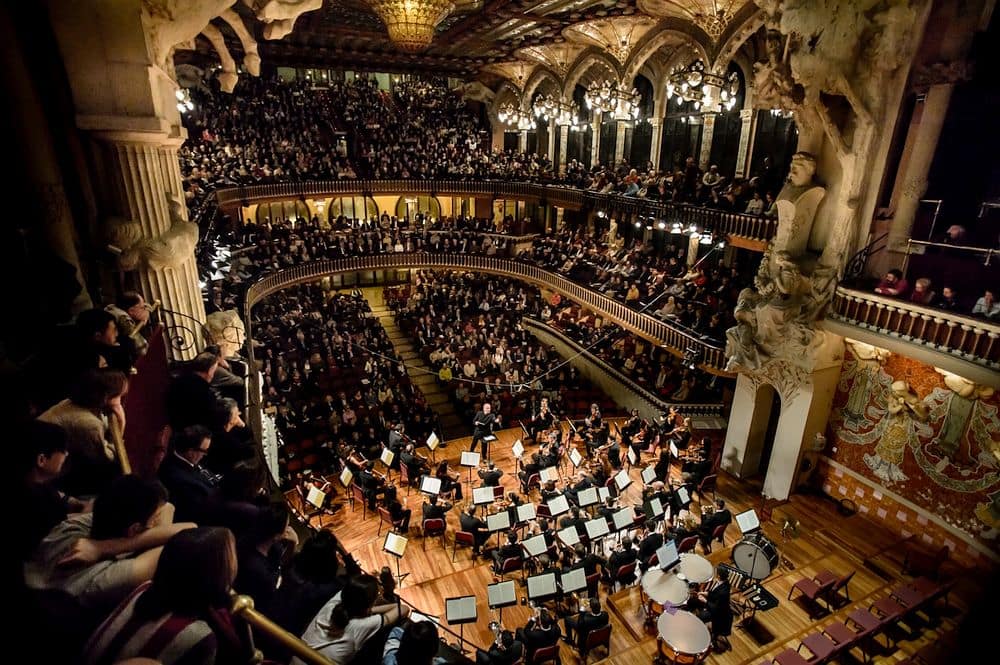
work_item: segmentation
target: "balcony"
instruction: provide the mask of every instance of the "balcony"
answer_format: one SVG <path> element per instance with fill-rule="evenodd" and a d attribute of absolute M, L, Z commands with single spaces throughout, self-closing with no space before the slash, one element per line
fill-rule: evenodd
<path fill-rule="evenodd" d="M 391 269 L 447 269 L 470 270 L 514 277 L 553 290 L 593 310 L 604 319 L 614 322 L 633 333 L 667 349 L 680 357 L 689 349 L 698 349 L 701 368 L 713 374 L 726 375 L 724 349 L 674 327 L 655 317 L 630 308 L 623 303 L 579 285 L 558 274 L 547 271 L 532 264 L 508 258 L 462 254 L 434 254 L 423 252 L 383 254 L 306 263 L 265 275 L 247 289 L 243 318 L 248 327 L 247 334 L 252 338 L 249 328 L 251 307 L 271 294 L 291 286 L 315 281 L 336 273 Z"/>
<path fill-rule="evenodd" d="M 743 240 L 742 246 L 760 251 L 775 232 L 778 220 L 684 204 L 665 203 L 614 194 L 603 194 L 561 186 L 503 181 L 439 180 L 338 180 L 275 183 L 232 187 L 216 190 L 214 194 L 215 206 L 223 208 L 267 201 L 336 196 L 389 194 L 393 195 L 416 194 L 454 196 L 473 196 L 507 199 L 530 200 L 571 210 L 605 211 L 611 214 L 662 220 L 670 224 L 678 223 L 685 228 L 693 226 L 738 240 Z M 215 212 L 212 205 L 200 208 L 199 216 Z"/>
<path fill-rule="evenodd" d="M 950 371 L 983 384 L 1000 387 L 1000 326 L 983 320 L 918 305 L 868 292 L 839 287 L 824 325 L 826 329 L 837 334 L 908 355 L 934 366 Z"/>

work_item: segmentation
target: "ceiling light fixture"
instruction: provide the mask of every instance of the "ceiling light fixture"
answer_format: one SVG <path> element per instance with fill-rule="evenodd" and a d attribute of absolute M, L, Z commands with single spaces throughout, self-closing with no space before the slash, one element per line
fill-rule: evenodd
<path fill-rule="evenodd" d="M 629 92 L 619 83 L 611 80 L 593 83 L 587 90 L 584 97 L 588 108 L 595 109 L 605 114 L 612 114 L 616 120 L 632 120 L 638 118 L 640 111 L 641 94 L 633 87 Z"/>
<path fill-rule="evenodd" d="M 677 68 L 670 74 L 666 88 L 668 102 L 675 94 L 680 102 L 692 102 L 696 110 L 707 112 L 718 112 L 733 110 L 740 87 L 739 76 L 733 71 L 727 76 L 720 72 L 707 71 L 702 60 L 696 60 L 687 66 Z"/>
<path fill-rule="evenodd" d="M 402 51 L 410 53 L 418 53 L 427 49 L 432 43 L 437 27 L 456 7 L 454 0 L 365 0 L 386 25 L 390 40 Z"/>

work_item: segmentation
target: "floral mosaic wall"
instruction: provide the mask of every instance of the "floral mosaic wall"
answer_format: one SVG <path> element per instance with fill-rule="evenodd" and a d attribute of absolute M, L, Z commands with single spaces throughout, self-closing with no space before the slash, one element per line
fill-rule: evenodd
<path fill-rule="evenodd" d="M 941 518 L 1000 553 L 1000 397 L 993 390 L 906 357 L 862 344 L 848 344 L 832 413 L 826 454 L 836 461 Z"/>

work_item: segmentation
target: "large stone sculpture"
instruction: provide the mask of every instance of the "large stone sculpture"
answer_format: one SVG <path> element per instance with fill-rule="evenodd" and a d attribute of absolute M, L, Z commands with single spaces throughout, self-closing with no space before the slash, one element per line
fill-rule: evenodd
<path fill-rule="evenodd" d="M 739 296 L 735 316 L 738 324 L 727 332 L 728 371 L 761 371 L 768 362 L 780 359 L 808 372 L 812 370 L 824 341 L 823 332 L 815 330 L 814 323 L 830 296 L 835 285 L 836 266 L 819 264 L 819 255 L 810 249 L 810 239 L 826 235 L 817 223 L 816 213 L 826 191 L 815 182 L 815 157 L 801 152 L 794 155 L 788 180 L 778 197 L 779 222 L 775 239 L 766 249 L 752 288 L 744 289 Z"/>
<path fill-rule="evenodd" d="M 215 312 L 207 316 L 205 326 L 209 343 L 217 345 L 220 350 L 220 354 L 225 358 L 231 358 L 239 355 L 241 351 L 246 338 L 244 322 L 240 319 L 238 311 L 234 309 Z"/>
<path fill-rule="evenodd" d="M 162 234 L 156 237 L 144 237 L 141 224 L 132 221 L 117 219 L 108 219 L 108 234 L 110 242 L 119 251 L 118 258 L 119 268 L 124 271 L 132 271 L 147 268 L 156 271 L 176 267 L 191 257 L 198 240 L 199 231 L 197 225 L 185 219 L 183 204 L 178 197 L 167 195 L 171 226 Z"/>

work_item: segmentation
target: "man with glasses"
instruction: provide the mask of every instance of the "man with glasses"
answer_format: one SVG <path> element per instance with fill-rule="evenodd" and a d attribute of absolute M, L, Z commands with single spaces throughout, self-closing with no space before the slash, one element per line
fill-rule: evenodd
<path fill-rule="evenodd" d="M 221 478 L 201 465 L 211 446 L 211 432 L 203 426 L 192 425 L 178 432 L 173 439 L 171 453 L 167 455 L 159 470 L 160 479 L 168 490 L 171 500 L 176 507 L 177 520 L 192 521 L 202 525 L 223 525 L 238 529 L 252 519 L 257 510 L 251 504 L 224 500 L 219 488 Z"/>

